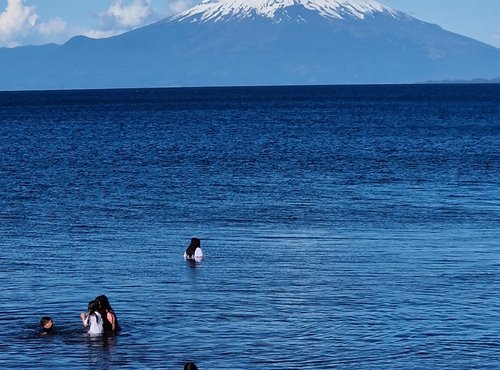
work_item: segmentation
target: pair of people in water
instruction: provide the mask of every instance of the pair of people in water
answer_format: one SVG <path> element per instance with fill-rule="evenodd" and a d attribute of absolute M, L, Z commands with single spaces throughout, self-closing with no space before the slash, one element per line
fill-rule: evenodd
<path fill-rule="evenodd" d="M 118 329 L 118 322 L 116 315 L 109 302 L 108 298 L 104 295 L 100 295 L 88 303 L 88 311 L 80 314 L 83 325 L 87 330 L 90 335 L 100 335 L 104 333 L 115 333 Z"/>

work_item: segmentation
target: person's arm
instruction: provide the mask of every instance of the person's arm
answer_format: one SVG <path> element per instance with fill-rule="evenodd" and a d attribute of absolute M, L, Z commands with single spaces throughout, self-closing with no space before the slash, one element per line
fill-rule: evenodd
<path fill-rule="evenodd" d="M 86 327 L 88 326 L 89 315 L 85 313 L 82 312 L 80 315 L 80 317 L 85 328 Z"/>
<path fill-rule="evenodd" d="M 110 323 L 113 331 L 117 330 L 116 329 L 116 318 L 114 314 L 115 313 L 107 312 L 106 317 L 107 315 L 107 319 Z"/>
<path fill-rule="evenodd" d="M 194 256 L 196 259 L 200 259 L 203 258 L 203 252 L 201 248 L 196 248 L 194 255 Z"/>

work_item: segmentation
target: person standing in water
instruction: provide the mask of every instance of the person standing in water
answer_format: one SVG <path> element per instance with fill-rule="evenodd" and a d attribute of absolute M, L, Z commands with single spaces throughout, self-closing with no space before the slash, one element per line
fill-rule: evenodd
<path fill-rule="evenodd" d="M 197 262 L 201 261 L 203 258 L 203 252 L 201 248 L 201 242 L 199 238 L 193 237 L 190 244 L 186 249 L 184 253 L 184 259 L 189 260 L 194 260 Z"/>
<path fill-rule="evenodd" d="M 103 320 L 101 315 L 99 312 L 99 305 L 97 301 L 93 300 L 88 303 L 88 313 L 81 312 L 80 317 L 85 328 L 88 328 L 87 332 L 91 335 L 98 335 L 103 334 L 104 330 L 103 325 Z"/>
<path fill-rule="evenodd" d="M 110 304 L 108 299 L 106 295 L 101 295 L 95 298 L 95 300 L 99 306 L 99 313 L 103 319 L 103 323 L 104 331 L 113 333 L 117 331 L 119 327 L 117 318 L 115 313 Z"/>

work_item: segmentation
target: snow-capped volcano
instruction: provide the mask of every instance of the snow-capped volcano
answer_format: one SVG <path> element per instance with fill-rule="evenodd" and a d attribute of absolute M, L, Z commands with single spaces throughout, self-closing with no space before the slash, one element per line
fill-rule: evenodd
<path fill-rule="evenodd" d="M 377 1 L 373 0 L 205 0 L 199 4 L 173 17 L 172 20 L 193 22 L 224 21 L 239 19 L 253 18 L 257 16 L 271 19 L 275 22 L 279 22 L 284 18 L 293 19 L 299 21 L 306 21 L 298 14 L 292 15 L 288 10 L 294 7 L 301 7 L 306 10 L 312 11 L 325 18 L 338 19 L 353 18 L 364 19 L 366 15 L 371 15 L 375 13 L 387 13 L 394 16 L 398 13 L 390 8 L 383 5 Z"/>
<path fill-rule="evenodd" d="M 92 88 L 117 87 L 267 85 L 409 83 L 433 80 L 469 80 L 477 78 L 491 79 L 500 77 L 500 49 L 447 31 L 371 0 L 206 0 L 200 4 L 177 15 L 118 36 L 96 40 L 79 36 L 62 45 L 0 49 L 0 89 Z"/>

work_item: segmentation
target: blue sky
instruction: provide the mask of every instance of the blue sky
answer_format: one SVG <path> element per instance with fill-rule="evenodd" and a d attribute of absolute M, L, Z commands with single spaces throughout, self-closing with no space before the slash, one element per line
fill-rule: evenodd
<path fill-rule="evenodd" d="M 50 42 L 63 43 L 73 36 L 82 34 L 92 37 L 105 37 L 120 33 L 147 24 L 185 9 L 198 2 L 197 0 L 0 0 L 0 46 L 12 46 L 32 44 L 42 44 Z M 412 16 L 431 23 L 435 23 L 446 29 L 490 44 L 500 48 L 500 0 L 378 0 L 382 3 L 398 10 L 404 11 Z"/>

